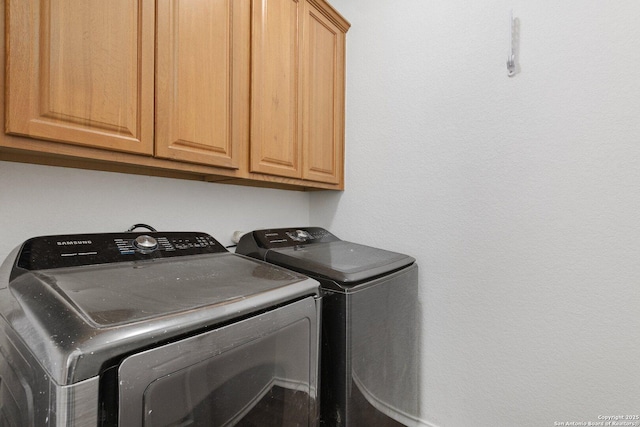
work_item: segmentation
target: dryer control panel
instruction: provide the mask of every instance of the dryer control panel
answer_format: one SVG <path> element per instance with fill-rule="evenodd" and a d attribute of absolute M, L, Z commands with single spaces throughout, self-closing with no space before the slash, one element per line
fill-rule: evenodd
<path fill-rule="evenodd" d="M 304 228 L 289 228 L 275 229 L 257 230 L 253 232 L 253 236 L 258 245 L 262 248 L 269 249 L 320 243 L 337 241 L 341 240 L 322 227 L 306 227 Z"/>
<path fill-rule="evenodd" d="M 12 276 L 19 275 L 21 271 L 39 270 L 121 262 L 213 253 L 228 252 L 225 248 L 211 236 L 205 233 L 193 232 L 125 232 L 123 233 L 86 234 L 43 236 L 30 239 L 23 244 L 17 257 Z"/>

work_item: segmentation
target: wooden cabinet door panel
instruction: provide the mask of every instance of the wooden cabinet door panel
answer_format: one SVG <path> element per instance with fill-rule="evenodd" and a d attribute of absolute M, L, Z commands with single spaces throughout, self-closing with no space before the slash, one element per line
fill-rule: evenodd
<path fill-rule="evenodd" d="M 298 31 L 302 14 L 299 12 L 300 4 L 297 0 L 254 0 L 252 9 L 253 17 L 252 21 L 251 110 L 251 142 L 250 171 L 287 177 L 301 177 L 300 126 L 301 112 L 298 105 L 300 79 L 298 74 L 299 64 L 299 40 Z"/>
<path fill-rule="evenodd" d="M 238 169 L 240 161 L 240 144 L 248 135 L 248 113 L 246 105 L 244 111 L 233 108 L 243 104 L 248 96 L 248 64 L 250 5 L 248 0 L 160 0 L 158 4 L 156 106 L 156 156 Z"/>
<path fill-rule="evenodd" d="M 7 132 L 113 150 L 149 154 L 153 153 L 153 98 L 154 0 L 49 0 L 9 0 L 7 8 Z"/>
<path fill-rule="evenodd" d="M 336 184 L 340 182 L 343 173 L 344 95 L 344 32 L 305 0 L 305 15 L 303 39 L 303 62 L 302 66 L 303 84 L 303 178 L 311 180 Z"/>

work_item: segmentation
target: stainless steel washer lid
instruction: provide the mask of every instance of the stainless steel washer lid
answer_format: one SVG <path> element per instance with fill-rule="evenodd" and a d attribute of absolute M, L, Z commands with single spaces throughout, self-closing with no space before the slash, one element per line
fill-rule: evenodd
<path fill-rule="evenodd" d="M 43 366 L 59 384 L 70 384 L 97 375 L 106 361 L 131 351 L 256 312 L 309 295 L 318 296 L 318 282 L 301 275 L 227 252 L 39 270 L 26 271 L 7 283 L 0 284 L 0 313 L 16 337 L 40 360 Z M 13 263 L 8 259 L 3 268 Z"/>
<path fill-rule="evenodd" d="M 289 228 L 256 230 L 242 236 L 238 243 L 236 252 L 273 263 L 321 279 L 323 287 L 328 287 L 339 290 L 354 290 L 355 285 L 409 266 L 416 261 L 413 257 L 399 253 L 341 240 L 325 229 L 320 227 Z"/>
<path fill-rule="evenodd" d="M 407 255 L 346 241 L 327 242 L 273 249 L 268 250 L 265 255 L 265 260 L 300 272 L 333 280 L 339 285 L 350 286 L 405 267 L 414 263 L 415 259 Z"/>

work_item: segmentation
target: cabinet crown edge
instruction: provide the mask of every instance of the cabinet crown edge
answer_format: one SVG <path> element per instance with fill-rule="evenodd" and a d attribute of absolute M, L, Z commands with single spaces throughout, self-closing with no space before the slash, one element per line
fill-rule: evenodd
<path fill-rule="evenodd" d="M 346 33 L 349 29 L 351 25 L 349 21 L 344 18 L 344 17 L 325 0 L 306 0 L 311 4 L 315 6 L 318 10 L 322 12 L 324 16 L 338 26 L 342 31 Z"/>

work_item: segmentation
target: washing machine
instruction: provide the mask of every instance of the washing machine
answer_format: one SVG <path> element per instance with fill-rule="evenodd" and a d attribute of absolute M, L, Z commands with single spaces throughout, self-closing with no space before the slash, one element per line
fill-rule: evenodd
<path fill-rule="evenodd" d="M 316 227 L 257 230 L 243 235 L 239 241 L 236 252 L 305 274 L 320 282 L 323 296 L 322 322 L 321 379 L 321 424 L 325 426 L 394 426 L 415 424 L 419 414 L 419 379 L 420 311 L 418 295 L 418 268 L 414 258 L 403 254 L 342 240 L 325 229 Z"/>
<path fill-rule="evenodd" d="M 141 427 L 146 426 L 316 426 L 318 422 L 318 367 L 321 296 L 318 282 L 303 275 L 228 252 L 218 241 L 203 232 L 129 232 L 46 236 L 30 239 L 14 250 L 0 267 L 0 426 L 94 427 L 99 426 Z"/>

